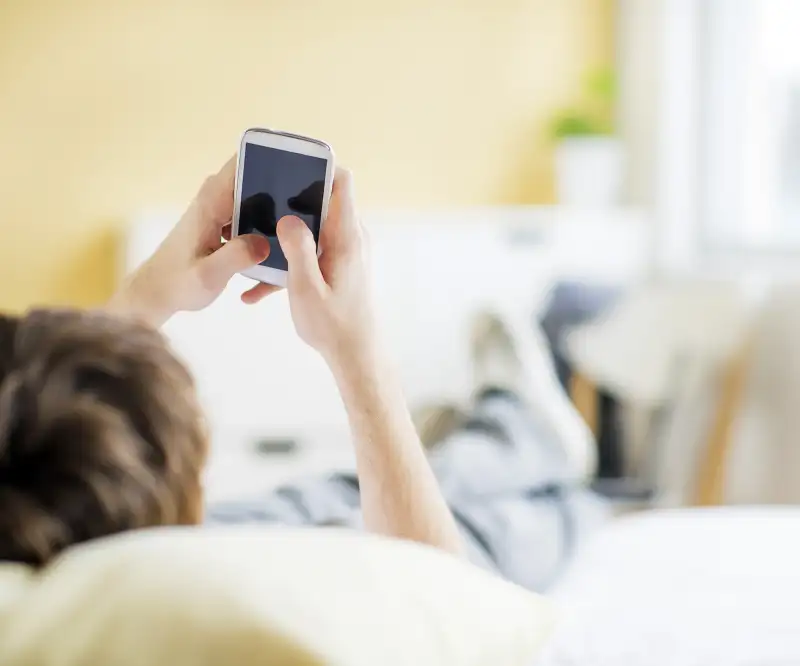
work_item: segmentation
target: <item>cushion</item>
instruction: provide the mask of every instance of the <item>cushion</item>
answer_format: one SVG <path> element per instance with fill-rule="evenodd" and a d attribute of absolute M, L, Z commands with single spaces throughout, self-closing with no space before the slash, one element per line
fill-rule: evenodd
<path fill-rule="evenodd" d="M 425 665 L 530 664 L 552 623 L 551 612 L 544 600 L 450 555 L 420 545 L 338 530 L 293 530 L 281 528 L 220 528 L 165 528 L 121 535 L 73 548 L 40 573 L 21 565 L 0 564 L 0 661 L 3 665 L 74 666 L 99 663 L 120 666 L 255 664 L 360 666 Z"/>

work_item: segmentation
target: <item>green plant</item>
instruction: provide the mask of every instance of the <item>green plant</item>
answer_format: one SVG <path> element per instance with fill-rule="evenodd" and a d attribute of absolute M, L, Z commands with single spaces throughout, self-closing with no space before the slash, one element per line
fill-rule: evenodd
<path fill-rule="evenodd" d="M 585 78 L 581 97 L 575 105 L 563 109 L 555 115 L 550 126 L 550 135 L 555 141 L 571 137 L 604 136 L 612 134 L 614 130 L 613 115 L 616 92 L 616 81 L 614 73 L 609 67 L 590 71 Z"/>

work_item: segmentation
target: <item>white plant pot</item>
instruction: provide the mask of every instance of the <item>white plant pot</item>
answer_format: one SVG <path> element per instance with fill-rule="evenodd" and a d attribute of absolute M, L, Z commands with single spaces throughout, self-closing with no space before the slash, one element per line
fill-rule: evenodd
<path fill-rule="evenodd" d="M 620 204 L 621 199 L 624 163 L 623 147 L 620 140 L 614 137 L 577 137 L 562 140 L 557 147 L 555 156 L 556 170 L 556 183 L 558 202 L 563 205 L 587 207 L 612 207 Z"/>

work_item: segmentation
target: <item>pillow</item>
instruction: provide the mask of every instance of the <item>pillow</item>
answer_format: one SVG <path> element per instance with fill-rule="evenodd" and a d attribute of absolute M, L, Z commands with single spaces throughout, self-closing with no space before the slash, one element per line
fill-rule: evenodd
<path fill-rule="evenodd" d="M 116 536 L 73 548 L 40 573 L 20 565 L 0 565 L 0 665 L 27 666 L 109 664 L 116 666 L 293 665 L 375 666 L 410 665 L 529 665 L 551 626 L 551 614 L 544 600 L 450 555 L 420 545 L 332 529 L 312 530 L 223 528 L 164 528 Z"/>

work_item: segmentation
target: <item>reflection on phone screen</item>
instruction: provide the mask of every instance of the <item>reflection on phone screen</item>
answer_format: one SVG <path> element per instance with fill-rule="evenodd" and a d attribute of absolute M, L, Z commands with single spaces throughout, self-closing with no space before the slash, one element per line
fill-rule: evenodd
<path fill-rule="evenodd" d="M 277 220 L 286 215 L 296 215 L 305 221 L 318 242 L 322 213 L 322 208 L 327 161 L 322 158 L 294 153 L 269 147 L 246 143 L 245 148 L 239 222 L 239 234 L 260 233 L 270 239 L 271 249 L 270 255 L 261 265 L 283 270 L 287 270 L 287 262 L 277 240 L 276 231 Z"/>

